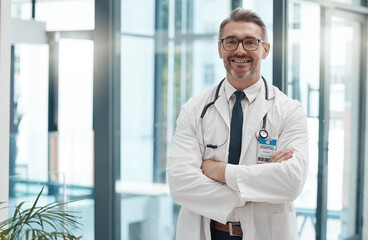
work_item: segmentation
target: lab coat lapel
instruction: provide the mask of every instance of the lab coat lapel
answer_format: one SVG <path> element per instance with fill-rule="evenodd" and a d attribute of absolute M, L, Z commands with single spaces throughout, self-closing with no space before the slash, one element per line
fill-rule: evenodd
<path fill-rule="evenodd" d="M 253 104 L 252 110 L 248 113 L 249 115 L 247 123 L 245 120 L 243 123 L 243 132 L 242 149 L 242 153 L 240 159 L 242 159 L 249 145 L 252 140 L 252 138 L 255 138 L 255 133 L 259 130 L 261 125 L 263 121 L 263 118 L 268 111 L 270 110 L 271 106 L 271 101 L 267 101 L 265 98 L 265 94 L 264 89 L 263 87 L 262 89 L 257 96 Z"/>
<path fill-rule="evenodd" d="M 230 128 L 230 120 L 229 111 L 229 107 L 224 90 L 224 89 L 222 86 L 219 97 L 216 101 L 214 105 L 215 106 L 217 110 L 220 114 L 225 122 L 229 130 Z"/>

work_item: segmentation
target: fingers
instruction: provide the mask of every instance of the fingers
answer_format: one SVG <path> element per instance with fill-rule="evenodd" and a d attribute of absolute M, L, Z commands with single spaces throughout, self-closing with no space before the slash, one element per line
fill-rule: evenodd
<path fill-rule="evenodd" d="M 287 160 L 293 157 L 293 150 L 287 149 L 289 150 L 280 150 L 274 153 L 271 158 L 269 162 L 272 163 L 279 163 L 283 161 Z"/>
<path fill-rule="evenodd" d="M 203 174 L 208 177 L 219 182 L 226 183 L 225 175 L 226 163 L 221 162 L 219 161 L 207 160 L 203 160 L 202 163 L 201 169 Z"/>
<path fill-rule="evenodd" d="M 210 172 L 211 171 L 216 163 L 216 161 L 210 160 L 203 160 L 202 162 L 201 169 L 203 174 L 207 175 L 209 171 Z"/>
<path fill-rule="evenodd" d="M 287 153 L 287 154 L 280 158 L 280 159 L 274 161 L 280 163 L 281 162 L 289 159 L 292 158 L 293 154 L 291 153 Z"/>
<path fill-rule="evenodd" d="M 214 161 L 212 160 L 203 160 L 202 163 L 201 168 L 202 170 L 207 168 L 211 166 L 212 163 L 213 165 Z"/>

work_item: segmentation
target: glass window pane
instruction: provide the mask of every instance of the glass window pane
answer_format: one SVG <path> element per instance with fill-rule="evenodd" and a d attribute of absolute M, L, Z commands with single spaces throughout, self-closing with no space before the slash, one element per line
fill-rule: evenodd
<path fill-rule="evenodd" d="M 267 29 L 268 35 L 268 40 L 271 44 L 271 48 L 269 54 L 266 59 L 262 61 L 262 75 L 267 81 L 271 82 L 273 81 L 272 77 L 273 75 L 272 70 L 273 72 L 272 58 L 273 60 L 273 49 L 272 49 L 274 45 L 273 42 L 273 0 L 261 0 L 263 1 L 255 0 L 243 0 L 243 8 L 249 9 L 254 11 L 255 12 L 261 17 L 265 24 Z"/>
<path fill-rule="evenodd" d="M 58 127 L 57 137 L 58 145 L 56 148 L 58 153 L 56 157 L 50 157 L 50 166 L 53 166 L 53 181 L 66 187 L 63 191 L 65 195 L 76 198 L 83 198 L 84 200 L 73 203 L 70 208 L 76 210 L 82 217 L 80 221 L 83 225 L 80 230 L 84 238 L 94 239 L 94 205 L 93 194 L 94 176 L 92 114 L 93 58 L 93 42 L 90 40 L 60 39 L 59 44 L 59 84 Z"/>
<path fill-rule="evenodd" d="M 330 127 L 329 132 L 328 197 L 328 208 L 330 215 L 328 219 L 327 226 L 328 238 L 336 239 L 341 238 L 346 238 L 355 235 L 357 182 L 357 164 L 359 127 L 359 103 L 360 53 L 359 44 L 356 44 L 356 39 L 361 39 L 360 31 L 361 27 L 360 23 L 343 17 L 331 16 L 330 77 L 330 100 L 329 113 L 330 117 L 329 122 Z M 339 48 L 339 52 L 334 50 Z M 335 214 L 337 218 L 334 219 Z"/>
<path fill-rule="evenodd" d="M 14 46 L 13 71 L 13 80 L 12 100 L 14 103 L 11 110 L 12 117 L 10 139 L 10 176 L 17 176 L 14 182 L 10 181 L 10 197 L 14 197 L 19 194 L 24 190 L 24 184 L 18 184 L 20 180 L 47 181 L 48 177 L 48 85 L 48 45 L 39 45 L 19 44 Z"/>
<path fill-rule="evenodd" d="M 315 239 L 315 215 L 317 195 L 318 152 L 319 128 L 319 123 L 318 114 L 319 104 L 320 46 L 320 8 L 317 4 L 305 2 L 291 2 L 289 4 L 289 21 L 288 58 L 288 92 L 289 96 L 300 101 L 304 107 L 307 114 L 309 133 L 309 168 L 306 182 L 302 192 L 295 202 L 297 212 L 298 228 L 301 240 Z"/>
<path fill-rule="evenodd" d="M 70 184 L 82 185 L 92 187 L 93 183 L 93 144 L 92 121 L 92 109 L 93 61 L 93 41 L 87 40 L 61 39 L 59 47 L 60 52 L 59 59 L 59 141 L 59 150 L 58 171 L 73 173 L 68 179 Z"/>
<path fill-rule="evenodd" d="M 23 201 L 33 199 L 37 195 L 43 186 L 47 185 L 49 177 L 48 172 L 48 74 L 48 59 L 49 49 L 47 45 L 16 44 L 12 48 L 11 71 L 12 69 L 11 84 L 10 132 L 9 165 L 9 206 L 14 206 Z M 9 216 L 12 216 L 15 210 L 14 208 L 9 208 Z M 24 207 L 28 206 L 31 204 L 27 202 Z"/>
<path fill-rule="evenodd" d="M 329 1 L 340 3 L 352 5 L 362 5 L 362 1 L 363 2 L 365 1 L 357 0 L 331 0 Z"/>
<path fill-rule="evenodd" d="M 89 30 L 94 29 L 94 0 L 54 0 L 52 1 L 37 1 L 36 8 L 36 21 L 46 22 L 46 27 L 48 31 L 65 30 Z"/>
<path fill-rule="evenodd" d="M 217 42 L 213 39 L 209 39 L 207 40 L 197 40 L 193 42 L 193 60 L 192 69 L 193 73 L 192 82 L 192 96 L 195 96 L 201 93 L 206 89 L 211 87 L 215 85 L 223 79 L 226 75 L 226 71 L 223 65 L 223 61 L 219 58 Z"/>
<path fill-rule="evenodd" d="M 31 1 L 27 2 L 17 2 L 13 1 L 11 7 L 11 17 L 13 18 L 25 20 L 30 20 L 32 17 L 32 8 Z"/>
<path fill-rule="evenodd" d="M 202 34 L 207 33 L 218 33 L 219 27 L 221 23 L 224 19 L 228 17 L 229 13 L 231 10 L 230 1 L 216 0 L 203 0 L 199 1 L 193 1 L 193 9 L 189 10 L 194 16 L 188 16 L 188 19 L 182 19 L 188 23 L 192 23 L 193 29 L 188 28 L 188 31 L 193 31 L 194 33 L 198 33 Z M 186 11 L 188 10 L 182 7 L 182 11 Z M 216 12 L 216 15 L 214 16 L 213 12 Z M 221 11 L 218 10 L 221 9 Z"/>
<path fill-rule="evenodd" d="M 121 129 L 122 133 L 121 144 L 121 175 L 123 180 L 143 182 L 153 182 L 153 122 L 154 92 L 154 40 L 149 38 L 129 37 L 122 37 L 121 44 L 122 53 L 121 64 L 122 73 L 121 74 L 122 79 L 121 86 Z"/>
<path fill-rule="evenodd" d="M 122 32 L 126 33 L 137 34 L 150 35 L 154 35 L 155 29 L 155 2 L 157 1 L 151 0 L 121 0 L 121 28 Z"/>
<path fill-rule="evenodd" d="M 93 193 L 92 189 L 93 179 L 92 104 L 92 64 L 93 60 L 92 41 L 83 41 L 80 45 L 73 43 L 77 51 L 63 42 L 61 43 L 60 70 L 60 107 L 59 111 L 61 130 L 59 142 L 49 134 L 48 129 L 48 100 L 49 86 L 48 82 L 49 50 L 48 45 L 41 45 L 19 44 L 14 47 L 13 73 L 14 81 L 12 116 L 10 140 L 10 200 L 11 205 L 24 201 L 33 201 L 42 187 L 46 187 L 41 203 L 45 204 L 56 201 L 69 200 L 69 197 L 80 198 L 82 197 L 86 199 L 73 204 L 70 209 L 78 210 L 78 216 L 83 216 L 80 221 L 83 225 L 80 231 L 89 239 L 93 239 Z M 54 161 L 52 154 L 55 149 L 60 155 L 61 161 Z M 62 167 L 54 167 L 59 162 Z M 74 100 L 73 104 L 68 104 L 70 100 Z M 68 54 L 73 55 L 71 59 L 68 58 Z M 86 59 L 76 56 L 79 54 Z M 85 80 L 90 81 L 85 85 Z M 72 87 L 67 85 L 72 83 Z"/>

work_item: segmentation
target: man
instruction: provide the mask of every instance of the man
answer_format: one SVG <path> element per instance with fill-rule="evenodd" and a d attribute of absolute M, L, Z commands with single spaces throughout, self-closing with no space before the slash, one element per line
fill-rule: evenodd
<path fill-rule="evenodd" d="M 302 190 L 305 181 L 308 165 L 308 137 L 306 116 L 300 103 L 288 97 L 273 86 L 268 86 L 261 76 L 261 61 L 266 58 L 270 50 L 270 45 L 267 41 L 267 31 L 264 23 L 254 12 L 239 8 L 232 11 L 230 18 L 224 20 L 220 26 L 218 47 L 219 55 L 223 60 L 226 71 L 226 78 L 222 83 L 191 99 L 183 106 L 177 122 L 177 127 L 169 155 L 167 170 L 171 194 L 175 202 L 182 206 L 177 223 L 177 240 L 223 240 L 227 239 L 264 240 L 297 240 L 296 216 L 293 202 Z"/>

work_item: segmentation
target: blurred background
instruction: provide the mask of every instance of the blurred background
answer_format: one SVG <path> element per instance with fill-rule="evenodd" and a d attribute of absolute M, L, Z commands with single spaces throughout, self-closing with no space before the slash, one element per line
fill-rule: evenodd
<path fill-rule="evenodd" d="M 11 0 L 10 69 L 10 80 L 9 188 L 9 207 L 23 201 L 32 202 L 43 186 L 47 187 L 41 202 L 83 199 L 68 205 L 68 209 L 78 212 L 81 217 L 83 239 L 94 240 L 116 239 L 129 240 L 174 240 L 177 215 L 180 207 L 172 201 L 168 190 L 166 174 L 166 161 L 181 106 L 191 97 L 218 83 L 226 73 L 217 51 L 218 27 L 234 8 L 243 7 L 257 12 L 267 25 L 272 51 L 262 66 L 263 76 L 290 96 L 302 103 L 308 116 L 310 161 L 308 176 L 303 192 L 296 202 L 299 235 L 301 240 L 320 239 L 368 239 L 368 195 L 368 181 L 364 170 L 368 167 L 366 154 L 367 30 L 368 5 L 367 0 L 125 0 Z"/>

